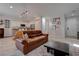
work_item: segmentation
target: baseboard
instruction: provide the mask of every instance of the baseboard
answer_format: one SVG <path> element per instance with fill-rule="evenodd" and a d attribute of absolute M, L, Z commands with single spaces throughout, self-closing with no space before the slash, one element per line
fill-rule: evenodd
<path fill-rule="evenodd" d="M 4 38 L 12 37 L 14 36 L 4 36 Z"/>

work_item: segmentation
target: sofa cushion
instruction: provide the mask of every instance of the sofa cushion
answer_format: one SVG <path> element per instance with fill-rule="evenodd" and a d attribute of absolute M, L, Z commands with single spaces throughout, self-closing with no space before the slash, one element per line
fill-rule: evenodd
<path fill-rule="evenodd" d="M 33 30 L 35 31 L 31 30 L 33 31 L 23 31 L 23 34 L 27 33 L 28 37 L 31 38 L 42 35 L 42 32 L 39 30 Z"/>
<path fill-rule="evenodd" d="M 40 36 L 33 38 L 29 38 L 27 41 L 29 45 L 32 45 L 37 43 L 38 45 L 37 41 L 38 42 L 44 39 L 46 37 L 44 36 Z"/>
<path fill-rule="evenodd" d="M 43 35 L 41 34 L 43 33 L 39 33 L 37 34 L 29 35 L 29 38 L 33 38 L 39 36 Z"/>
<path fill-rule="evenodd" d="M 16 33 L 16 37 L 19 38 L 23 38 L 23 32 L 21 31 L 17 31 Z"/>
<path fill-rule="evenodd" d="M 27 34 L 28 33 L 24 34 L 24 39 L 27 40 L 29 38 Z"/>

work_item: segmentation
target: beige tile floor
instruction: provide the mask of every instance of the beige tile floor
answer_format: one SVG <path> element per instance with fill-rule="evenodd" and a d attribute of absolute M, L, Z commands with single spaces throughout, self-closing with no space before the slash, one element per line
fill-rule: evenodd
<path fill-rule="evenodd" d="M 0 37 L 0 56 L 24 56 L 23 53 L 17 49 L 15 45 L 15 41 L 11 39 L 13 38 L 11 37 L 7 38 L 5 38 L 1 39 Z M 26 55 L 25 56 L 51 56 L 51 54 L 47 53 L 46 49 L 43 45 L 39 47 L 32 51 Z"/>

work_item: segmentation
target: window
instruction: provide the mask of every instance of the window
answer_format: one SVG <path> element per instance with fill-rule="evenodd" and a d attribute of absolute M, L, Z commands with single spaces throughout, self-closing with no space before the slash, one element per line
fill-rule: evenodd
<path fill-rule="evenodd" d="M 10 20 L 5 20 L 5 28 L 10 28 Z"/>

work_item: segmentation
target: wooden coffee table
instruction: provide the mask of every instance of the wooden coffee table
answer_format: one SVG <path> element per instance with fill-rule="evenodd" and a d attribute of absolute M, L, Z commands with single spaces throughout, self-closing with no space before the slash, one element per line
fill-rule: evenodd
<path fill-rule="evenodd" d="M 44 47 L 48 48 L 47 49 L 47 52 L 53 54 L 55 56 L 68 56 L 69 54 L 69 45 L 68 44 L 56 41 L 52 41 L 50 42 L 49 42 L 45 44 L 44 43 Z"/>

